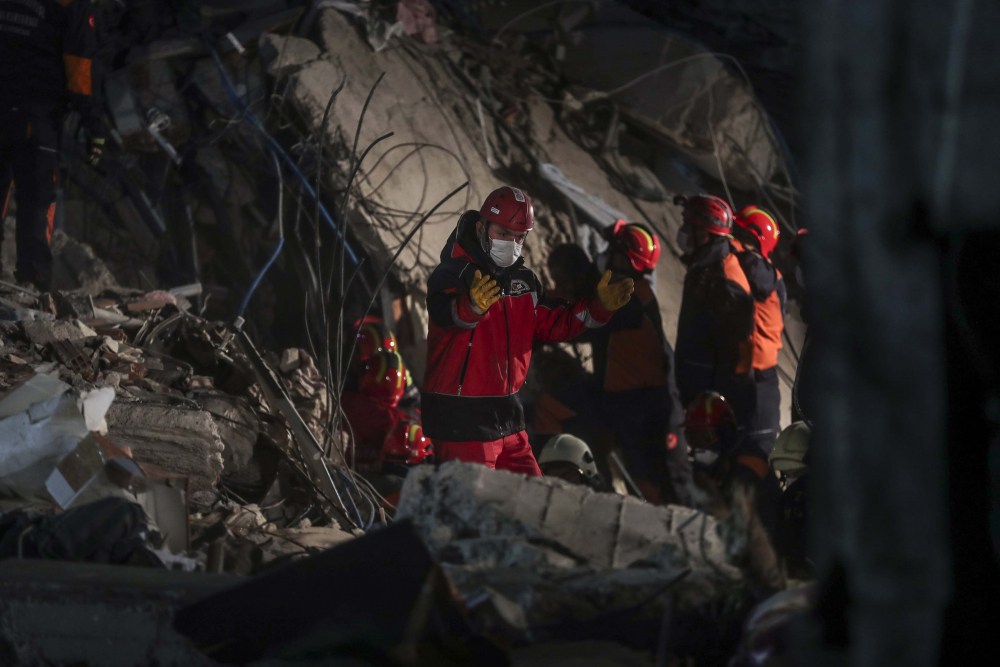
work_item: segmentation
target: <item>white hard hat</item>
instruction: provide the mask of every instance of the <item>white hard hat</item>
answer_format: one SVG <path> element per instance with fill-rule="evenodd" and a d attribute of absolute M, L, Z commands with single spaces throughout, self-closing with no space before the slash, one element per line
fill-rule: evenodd
<path fill-rule="evenodd" d="M 777 471 L 788 471 L 800 469 L 807 467 L 804 458 L 809 448 L 811 432 L 807 424 L 800 421 L 792 424 L 780 433 L 768 458 L 773 469 Z"/>
<path fill-rule="evenodd" d="M 560 434 L 552 437 L 543 448 L 538 458 L 538 464 L 543 464 L 553 462 L 566 462 L 577 466 L 585 477 L 589 478 L 599 475 L 595 460 L 588 445 L 581 439 L 568 434 Z"/>

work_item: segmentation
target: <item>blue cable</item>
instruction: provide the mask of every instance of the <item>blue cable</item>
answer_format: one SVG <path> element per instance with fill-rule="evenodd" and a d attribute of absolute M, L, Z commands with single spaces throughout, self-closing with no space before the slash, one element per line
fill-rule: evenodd
<path fill-rule="evenodd" d="M 242 301 L 237 313 L 239 317 L 243 316 L 246 309 L 251 298 L 264 276 L 276 260 L 283 248 L 285 238 L 281 238 L 274 252 L 262 269 L 258 274 L 252 284 Z"/>
<path fill-rule="evenodd" d="M 344 238 L 339 228 L 334 222 L 324 205 L 318 199 L 316 192 L 294 162 L 282 148 L 278 142 L 271 137 L 264 128 L 263 123 L 236 92 L 215 48 L 211 44 L 207 44 L 211 53 L 227 93 L 236 108 L 242 110 L 251 123 L 261 134 L 269 144 L 272 151 L 280 155 L 298 179 L 311 198 L 318 204 L 322 217 L 335 232 L 340 239 Z M 345 248 L 347 255 L 355 266 L 358 264 L 358 258 L 345 239 Z"/>

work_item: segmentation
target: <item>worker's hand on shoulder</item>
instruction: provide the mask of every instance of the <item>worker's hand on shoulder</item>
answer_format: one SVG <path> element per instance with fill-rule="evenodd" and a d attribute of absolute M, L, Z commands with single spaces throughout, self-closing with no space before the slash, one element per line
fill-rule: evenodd
<path fill-rule="evenodd" d="M 614 312 L 626 305 L 629 301 L 634 290 L 634 284 L 632 278 L 626 278 L 613 284 L 609 284 L 612 276 L 612 271 L 606 271 L 603 276 L 597 287 L 597 293 L 601 306 L 606 310 L 610 312 Z"/>
<path fill-rule="evenodd" d="M 470 287 L 469 296 L 474 310 L 481 315 L 485 314 L 490 307 L 499 300 L 500 287 L 497 285 L 495 280 L 491 280 L 489 275 L 483 276 L 479 270 L 476 270 Z"/>

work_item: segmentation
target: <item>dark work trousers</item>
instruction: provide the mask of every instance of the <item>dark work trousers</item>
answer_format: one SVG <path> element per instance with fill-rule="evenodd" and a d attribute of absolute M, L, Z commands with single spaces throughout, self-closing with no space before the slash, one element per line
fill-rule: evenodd
<path fill-rule="evenodd" d="M 3 199 L 4 217 L 10 197 L 11 183 L 15 188 L 15 199 L 17 204 L 16 235 L 17 256 L 15 274 L 18 281 L 31 283 L 43 290 L 49 290 L 52 273 L 52 256 L 50 245 L 54 215 L 55 178 L 58 161 L 58 143 L 61 115 L 54 107 L 0 108 L 0 195 Z"/>
<path fill-rule="evenodd" d="M 747 438 L 754 440 L 765 454 L 771 451 L 780 429 L 780 405 L 781 401 L 779 379 L 776 367 L 763 370 L 753 370 L 754 382 L 756 393 L 756 407 L 754 420 L 747 424 L 746 433 Z"/>
<path fill-rule="evenodd" d="M 665 472 L 666 437 L 671 423 L 671 404 L 668 389 L 664 387 L 637 389 L 619 392 L 605 392 L 602 397 L 603 415 L 608 427 L 613 431 L 624 456 L 624 462 L 631 476 L 637 480 L 652 481 L 662 479 Z"/>

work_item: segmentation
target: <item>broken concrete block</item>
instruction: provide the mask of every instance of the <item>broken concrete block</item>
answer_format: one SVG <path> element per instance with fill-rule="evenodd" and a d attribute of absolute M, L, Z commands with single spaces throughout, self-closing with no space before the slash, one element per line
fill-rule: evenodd
<path fill-rule="evenodd" d="M 137 462 L 155 464 L 170 472 L 189 477 L 192 492 L 207 490 L 214 485 L 223 467 L 223 454 L 225 447 L 212 416 L 206 411 L 159 403 L 129 403 L 115 402 L 108 411 L 109 437 L 119 445 L 130 447 Z"/>
<path fill-rule="evenodd" d="M 299 37 L 279 35 L 270 33 L 266 33 L 260 36 L 259 49 L 267 74 L 278 77 L 288 74 L 298 69 L 303 65 L 318 58 L 320 54 L 320 48 L 310 40 Z"/>
<path fill-rule="evenodd" d="M 86 337 L 80 328 L 67 321 L 39 321 L 24 321 L 24 329 L 26 337 L 34 344 L 41 346 L 58 341 L 74 341 Z"/>
<path fill-rule="evenodd" d="M 92 248 L 71 238 L 60 229 L 52 234 L 51 244 L 53 259 L 53 285 L 55 289 L 78 290 L 85 295 L 96 296 L 106 289 L 120 287 L 114 276 L 101 259 L 97 257 Z"/>
<path fill-rule="evenodd" d="M 451 461 L 437 469 L 419 467 L 410 472 L 403 487 L 397 517 L 411 519 L 431 548 L 439 557 L 461 541 L 495 538 L 498 550 L 513 548 L 517 540 L 557 546 L 563 553 L 598 568 L 624 568 L 641 561 L 668 568 L 686 567 L 736 579 L 741 573 L 726 561 L 724 548 L 716 530 L 716 520 L 694 510 L 677 506 L 654 507 L 631 497 L 599 493 L 555 479 L 523 476 L 472 464 Z M 514 561 L 508 554 L 494 554 L 491 559 L 507 563 Z"/>
<path fill-rule="evenodd" d="M 311 127 L 318 127 L 321 123 L 329 97 L 342 78 L 343 74 L 334 64 L 325 60 L 317 60 L 310 63 L 289 77 L 289 97 L 297 103 L 304 114 L 310 121 Z"/>
<path fill-rule="evenodd" d="M 240 470 L 247 466 L 253 456 L 253 452 L 260 426 L 257 416 L 245 401 L 221 393 L 199 394 L 199 402 L 204 410 L 210 414 L 216 424 L 221 439 L 225 448 L 223 454 L 224 467 L 228 473 Z"/>

